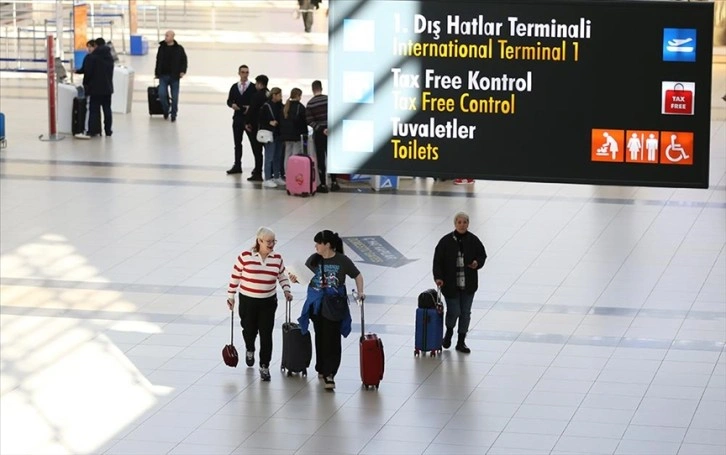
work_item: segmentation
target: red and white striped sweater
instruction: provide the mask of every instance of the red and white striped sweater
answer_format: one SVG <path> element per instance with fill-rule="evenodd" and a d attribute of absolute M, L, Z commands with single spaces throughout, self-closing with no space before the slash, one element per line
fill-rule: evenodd
<path fill-rule="evenodd" d="M 274 252 L 270 253 L 264 261 L 258 252 L 243 251 L 238 257 L 234 266 L 228 288 L 228 297 L 233 300 L 237 291 L 244 295 L 255 298 L 265 298 L 274 296 L 276 292 L 276 285 L 278 281 L 284 292 L 290 290 L 290 284 L 281 254 Z"/>

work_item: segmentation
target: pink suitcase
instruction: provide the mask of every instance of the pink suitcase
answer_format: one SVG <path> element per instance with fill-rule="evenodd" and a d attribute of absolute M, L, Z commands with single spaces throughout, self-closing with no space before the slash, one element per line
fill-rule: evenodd
<path fill-rule="evenodd" d="M 306 154 L 290 156 L 287 162 L 286 169 L 286 190 L 289 195 L 296 195 L 305 197 L 314 195 L 317 188 L 317 172 L 312 158 Z M 304 142 L 304 138 L 300 137 L 303 142 L 303 150 L 307 151 Z"/>

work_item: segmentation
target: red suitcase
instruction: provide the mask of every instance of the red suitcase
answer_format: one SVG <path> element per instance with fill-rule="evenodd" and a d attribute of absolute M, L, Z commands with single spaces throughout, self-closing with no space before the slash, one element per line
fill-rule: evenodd
<path fill-rule="evenodd" d="M 382 341 L 376 334 L 370 333 L 365 334 L 364 309 L 364 303 L 361 299 L 361 326 L 360 351 L 360 368 L 362 384 L 364 388 L 375 387 L 377 390 L 383 377 L 385 363 L 384 352 Z"/>
<path fill-rule="evenodd" d="M 313 160 L 307 153 L 305 145 L 305 138 L 301 135 L 303 154 L 299 155 L 293 155 L 288 158 L 285 169 L 286 177 L 286 187 L 287 193 L 291 195 L 308 196 L 314 195 L 317 188 L 317 172 Z"/>

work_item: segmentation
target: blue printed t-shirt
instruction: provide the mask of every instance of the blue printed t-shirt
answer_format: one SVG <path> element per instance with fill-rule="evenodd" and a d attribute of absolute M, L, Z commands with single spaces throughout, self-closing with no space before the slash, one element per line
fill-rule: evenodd
<path fill-rule="evenodd" d="M 338 288 L 344 285 L 346 275 L 354 279 L 361 273 L 352 261 L 348 257 L 343 254 L 338 253 L 328 259 L 319 260 L 317 265 L 313 266 L 312 263 L 315 258 L 320 258 L 316 252 L 307 259 L 305 265 L 315 274 L 310 283 L 310 287 L 317 289 L 321 289 L 322 285 L 322 277 L 320 264 L 322 263 L 324 267 L 323 273 L 325 273 L 325 285 L 329 288 Z"/>

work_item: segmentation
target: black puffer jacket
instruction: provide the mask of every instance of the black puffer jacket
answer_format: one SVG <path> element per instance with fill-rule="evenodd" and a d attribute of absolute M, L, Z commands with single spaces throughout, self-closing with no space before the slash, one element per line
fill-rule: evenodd
<path fill-rule="evenodd" d="M 114 91 L 113 85 L 114 63 L 110 48 L 106 44 L 98 47 L 90 54 L 86 58 L 90 58 L 88 67 L 84 69 L 84 86 L 87 95 L 95 96 L 104 95 L 111 95 Z"/>
<path fill-rule="evenodd" d="M 459 290 L 456 281 L 456 265 L 458 253 L 461 246 L 464 258 L 465 294 L 474 294 L 478 288 L 478 271 L 485 263 L 487 256 L 484 246 L 478 237 L 472 233 L 467 231 L 465 235 L 461 236 L 461 245 L 453 231 L 441 238 L 435 249 L 433 261 L 433 274 L 434 280 L 443 280 L 442 293 L 445 297 L 456 296 Z M 471 264 L 473 260 L 477 261 L 477 270 L 465 266 Z"/>
<path fill-rule="evenodd" d="M 163 75 L 167 75 L 178 78 L 180 77 L 180 73 L 187 73 L 187 57 L 184 48 L 175 41 L 169 46 L 164 40 L 159 43 L 159 48 L 157 53 L 155 71 L 155 76 L 158 77 Z"/>

